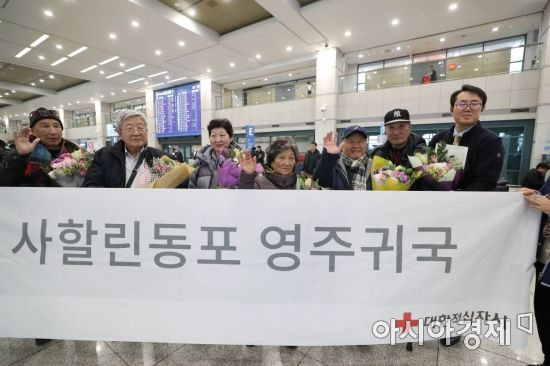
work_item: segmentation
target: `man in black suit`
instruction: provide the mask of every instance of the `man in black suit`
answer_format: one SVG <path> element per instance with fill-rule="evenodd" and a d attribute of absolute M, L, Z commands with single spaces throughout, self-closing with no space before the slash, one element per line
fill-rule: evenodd
<path fill-rule="evenodd" d="M 450 110 L 453 116 L 455 123 L 451 128 L 440 132 L 431 139 L 429 146 L 434 148 L 439 141 L 445 141 L 446 143 L 468 147 L 468 151 L 463 175 L 458 185 L 458 190 L 471 191 L 494 191 L 501 171 L 505 152 L 500 138 L 488 129 L 484 128 L 479 120 L 481 112 L 486 108 L 487 96 L 482 89 L 469 85 L 463 85 L 461 89 L 454 92 L 450 99 Z"/>
<path fill-rule="evenodd" d="M 431 139 L 429 146 L 435 148 L 436 144 L 441 141 L 451 144 L 469 147 L 463 174 L 458 184 L 458 190 L 469 191 L 494 191 L 501 171 L 505 152 L 500 138 L 488 129 L 484 128 L 479 120 L 481 112 L 486 108 L 487 96 L 483 89 L 470 85 L 463 85 L 461 89 L 454 92 L 450 98 L 450 111 L 455 122 L 451 128 L 440 132 Z M 447 346 L 453 345 L 459 342 L 461 337 L 457 336 L 449 338 L 449 345 L 444 338 L 440 340 L 441 344 Z"/>

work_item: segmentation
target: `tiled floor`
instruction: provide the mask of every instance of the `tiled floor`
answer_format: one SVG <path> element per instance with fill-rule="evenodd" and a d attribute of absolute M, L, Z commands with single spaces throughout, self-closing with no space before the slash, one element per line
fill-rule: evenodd
<path fill-rule="evenodd" d="M 184 365 L 305 365 L 319 366 L 326 365 L 483 365 L 518 366 L 543 360 L 537 338 L 533 337 L 527 348 L 519 352 L 488 342 L 482 342 L 480 348 L 474 351 L 467 350 L 461 343 L 451 347 L 441 347 L 438 342 L 431 341 L 422 346 L 415 346 L 413 352 L 408 352 L 403 344 L 395 346 L 383 345 L 374 346 L 300 347 L 293 349 L 288 347 L 260 346 L 186 345 L 177 344 L 76 341 L 53 341 L 43 346 L 34 346 L 34 340 L 6 338 L 0 339 L 0 365 L 156 365 L 161 366 Z"/>

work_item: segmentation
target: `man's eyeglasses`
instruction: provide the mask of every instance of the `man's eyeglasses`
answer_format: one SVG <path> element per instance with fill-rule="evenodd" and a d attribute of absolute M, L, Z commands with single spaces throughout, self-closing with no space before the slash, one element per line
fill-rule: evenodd
<path fill-rule="evenodd" d="M 136 129 L 138 133 L 143 133 L 147 130 L 146 127 L 142 126 L 127 126 L 121 129 L 126 133 L 128 134 L 133 133 Z"/>
<path fill-rule="evenodd" d="M 462 110 L 466 109 L 468 106 L 470 109 L 471 110 L 477 110 L 481 109 L 483 103 L 475 101 L 473 102 L 468 103 L 464 102 L 460 102 L 455 104 L 456 107 Z"/>

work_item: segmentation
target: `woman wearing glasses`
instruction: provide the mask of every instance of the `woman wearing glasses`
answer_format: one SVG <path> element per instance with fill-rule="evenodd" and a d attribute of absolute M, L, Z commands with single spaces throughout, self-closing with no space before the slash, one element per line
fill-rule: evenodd
<path fill-rule="evenodd" d="M 470 85 L 463 85 L 461 89 L 454 92 L 450 98 L 450 110 L 455 123 L 450 129 L 439 132 L 430 140 L 429 147 L 434 148 L 439 141 L 444 141 L 448 144 L 453 144 L 468 147 L 465 169 L 458 186 L 459 190 L 472 191 L 491 191 L 495 190 L 502 166 L 504 157 L 504 149 L 500 138 L 488 129 L 484 128 L 479 120 L 481 112 L 486 108 L 487 96 L 483 89 Z"/>
<path fill-rule="evenodd" d="M 66 153 L 71 153 L 79 148 L 76 144 L 62 138 L 63 125 L 56 111 L 40 108 L 29 114 L 30 125 L 17 133 L 14 140 L 15 149 L 2 160 L 0 167 L 0 186 L 26 186 L 37 187 L 58 186 L 47 174 L 50 170 L 50 163 L 59 156 Z"/>

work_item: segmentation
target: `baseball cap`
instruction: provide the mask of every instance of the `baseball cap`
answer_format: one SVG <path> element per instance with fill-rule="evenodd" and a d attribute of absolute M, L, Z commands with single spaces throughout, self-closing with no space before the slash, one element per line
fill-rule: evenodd
<path fill-rule="evenodd" d="M 387 113 L 386 114 L 384 118 L 384 125 L 386 126 L 393 123 L 404 122 L 411 122 L 408 110 L 404 109 L 397 108 L 392 110 Z"/>
<path fill-rule="evenodd" d="M 344 139 L 348 137 L 350 135 L 354 133 L 359 133 L 365 137 L 366 138 L 368 137 L 366 129 L 360 126 L 356 125 L 354 125 L 347 127 L 342 133 L 342 139 Z"/>

